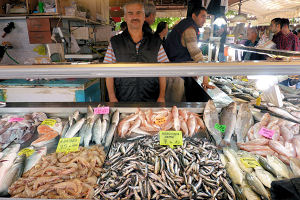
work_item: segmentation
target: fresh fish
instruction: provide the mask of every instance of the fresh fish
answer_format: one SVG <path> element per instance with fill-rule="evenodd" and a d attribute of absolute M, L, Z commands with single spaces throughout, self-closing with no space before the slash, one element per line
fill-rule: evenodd
<path fill-rule="evenodd" d="M 250 186 L 244 181 L 241 187 L 242 193 L 244 197 L 248 200 L 261 200 L 260 196 L 250 188 Z"/>
<path fill-rule="evenodd" d="M 251 168 L 246 167 L 242 162 L 241 159 L 244 158 L 253 158 L 253 156 L 248 153 L 245 152 L 245 154 L 243 151 L 239 151 L 239 153 L 237 153 L 237 161 L 239 166 L 242 170 L 242 171 L 250 173 L 253 171 L 253 168 L 249 167 Z"/>
<path fill-rule="evenodd" d="M 225 135 L 223 140 L 221 144 L 222 146 L 226 145 L 230 145 L 230 143 L 232 135 L 234 132 L 236 124 L 236 117 L 237 107 L 236 102 L 232 102 L 226 107 L 222 109 L 220 116 L 220 124 L 222 125 L 226 125 Z"/>
<path fill-rule="evenodd" d="M 106 151 L 107 150 L 108 150 L 114 135 L 117 125 L 116 123 L 112 123 L 110 126 L 110 127 L 105 137 L 104 147 Z"/>
<path fill-rule="evenodd" d="M 132 130 L 132 132 L 137 134 L 144 135 L 151 135 L 151 134 L 139 128 L 136 128 Z"/>
<path fill-rule="evenodd" d="M 210 134 L 211 134 L 215 141 L 217 145 L 219 145 L 222 139 L 222 134 L 219 130 L 215 129 L 215 125 L 218 124 L 219 124 L 219 116 L 213 101 L 211 100 L 209 100 L 206 104 L 203 115 L 203 118 L 206 126 Z"/>
<path fill-rule="evenodd" d="M 243 189 L 238 186 L 235 184 L 233 184 L 233 188 L 237 197 L 238 200 L 247 200 L 247 199 L 243 193 Z"/>
<path fill-rule="evenodd" d="M 92 131 L 94 123 L 94 118 L 88 118 L 87 121 L 87 127 L 86 132 L 84 136 L 84 147 L 88 147 L 92 139 L 92 133 L 93 135 Z"/>
<path fill-rule="evenodd" d="M 70 138 L 74 137 L 79 130 L 80 130 L 83 125 L 85 121 L 85 118 L 80 119 L 78 122 L 77 122 L 71 127 L 70 128 L 65 135 L 65 138 Z"/>
<path fill-rule="evenodd" d="M 173 124 L 175 131 L 179 131 L 180 129 L 180 123 L 178 109 L 176 106 L 173 106 L 172 111 L 173 118 L 174 122 L 173 121 L 174 125 Z"/>
<path fill-rule="evenodd" d="M 118 124 L 119 122 L 119 118 L 120 114 L 119 110 L 116 110 L 113 114 L 112 118 L 112 122 L 110 123 L 114 124 Z"/>
<path fill-rule="evenodd" d="M 244 142 L 244 140 L 251 126 L 253 126 L 254 122 L 251 111 L 250 110 L 248 106 L 248 104 L 241 104 L 237 115 L 235 130 L 235 134 L 237 135 L 237 142 L 239 143 Z"/>
<path fill-rule="evenodd" d="M 239 166 L 235 163 L 231 162 L 228 162 L 226 165 L 226 171 L 227 171 L 229 176 L 234 184 L 241 185 L 243 180 L 243 173 Z"/>
<path fill-rule="evenodd" d="M 246 173 L 246 176 L 245 177 L 251 189 L 252 189 L 259 194 L 267 199 L 270 199 L 270 196 L 268 192 L 265 188 L 264 186 L 256 176 L 254 172 L 253 173 L 249 174 L 251 173 Z"/>
<path fill-rule="evenodd" d="M 271 167 L 266 158 L 262 157 L 263 156 L 258 156 L 258 161 L 261 166 L 267 171 L 271 173 L 272 175 L 277 176 L 277 174 L 275 170 L 274 171 L 273 167 Z"/>
<path fill-rule="evenodd" d="M 292 141 L 296 152 L 297 158 L 300 159 L 300 137 L 297 137 L 295 134 L 294 137 Z"/>
<path fill-rule="evenodd" d="M 109 118 L 107 121 L 106 117 L 105 119 L 103 114 L 103 118 L 101 126 L 101 134 L 103 135 L 102 138 L 102 142 L 104 138 L 104 137 L 106 134 L 109 127 L 109 120 L 110 122 Z"/>
<path fill-rule="evenodd" d="M 267 161 L 271 167 L 275 170 L 277 178 L 278 177 L 282 177 L 290 179 L 289 175 L 289 171 L 286 165 L 279 159 L 275 156 L 269 156 L 268 154 L 267 159 Z"/>
<path fill-rule="evenodd" d="M 67 121 L 64 126 L 62 132 L 61 131 L 60 135 L 63 139 L 65 136 L 65 135 L 70 127 L 70 125 L 68 121 Z"/>
<path fill-rule="evenodd" d="M 290 167 L 295 177 L 298 177 L 296 178 L 300 177 L 300 160 L 296 158 L 290 158 Z"/>
<path fill-rule="evenodd" d="M 272 174 L 265 170 L 261 167 L 256 167 L 255 169 L 255 173 L 258 179 L 260 180 L 262 184 L 269 188 L 271 188 L 271 183 L 276 180 L 274 176 Z"/>
<path fill-rule="evenodd" d="M 70 127 L 79 120 L 80 115 L 79 111 L 75 111 L 72 115 L 69 116 L 69 127 Z"/>
<path fill-rule="evenodd" d="M 83 145 L 84 143 L 84 137 L 86 133 L 87 129 L 87 123 L 85 120 L 85 123 L 84 123 L 79 131 L 78 135 L 80 138 L 80 145 Z M 76 136 L 75 134 L 74 138 Z"/>
<path fill-rule="evenodd" d="M 59 139 L 59 136 L 54 134 L 52 134 L 54 135 L 50 134 L 45 135 L 47 134 L 40 136 L 38 139 L 31 143 L 31 147 L 32 146 L 37 148 L 42 147 L 51 143 L 53 143 Z"/>
<path fill-rule="evenodd" d="M 295 157 L 295 156 L 292 152 L 279 142 L 278 141 L 270 140 L 269 143 L 270 148 L 277 152 L 278 153 L 284 155 L 288 157 Z"/>
<path fill-rule="evenodd" d="M 102 122 L 101 118 L 98 118 L 95 123 L 92 130 L 93 134 L 92 141 L 96 143 L 97 144 L 101 144 L 101 142 L 103 138 L 104 133 L 102 133 Z"/>
<path fill-rule="evenodd" d="M 94 119 L 95 116 L 93 108 L 89 105 L 87 109 L 87 120 L 90 119 Z"/>
<path fill-rule="evenodd" d="M 24 170 L 26 157 L 25 155 L 21 155 L 23 156 L 18 156 L 11 167 L 6 174 L 4 178 L 0 180 L 0 195 L 3 196 L 4 196 L 8 195 L 8 189 L 16 180 L 22 176 Z"/>
<path fill-rule="evenodd" d="M 293 120 L 294 121 L 298 123 L 300 123 L 300 119 L 292 115 L 287 111 L 280 108 L 274 107 L 268 107 L 268 110 L 278 115 L 287 119 Z"/>
<path fill-rule="evenodd" d="M 35 166 L 40 160 L 41 160 L 42 156 L 46 155 L 47 151 L 47 148 L 45 147 L 41 147 L 41 148 L 35 151 L 32 155 L 27 158 L 25 162 L 24 173 L 25 173 Z"/>
<path fill-rule="evenodd" d="M 196 130 L 196 119 L 194 115 L 190 115 L 188 119 L 187 124 L 188 128 L 189 136 L 193 136 Z"/>
<path fill-rule="evenodd" d="M 232 90 L 228 87 L 229 86 L 223 85 L 220 89 L 227 94 L 230 94 L 228 95 L 232 94 Z"/>

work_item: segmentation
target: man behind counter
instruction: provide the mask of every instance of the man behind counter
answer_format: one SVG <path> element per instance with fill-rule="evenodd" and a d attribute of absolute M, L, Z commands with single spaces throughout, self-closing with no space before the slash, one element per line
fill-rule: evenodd
<path fill-rule="evenodd" d="M 254 47 L 258 44 L 259 39 L 258 34 L 258 32 L 256 28 L 252 27 L 247 29 L 247 39 L 249 39 L 245 42 L 245 46 Z M 243 55 L 242 61 L 243 60 L 265 60 L 265 56 L 261 54 L 248 52 L 245 52 Z"/>
<path fill-rule="evenodd" d="M 128 3 L 124 7 L 124 18 L 127 23 L 127 29 L 121 34 L 117 35 L 112 38 L 104 59 L 104 63 L 129 62 L 158 63 L 156 62 L 169 62 L 168 58 L 161 44 L 160 38 L 156 37 L 152 34 L 147 32 L 143 32 L 142 28 L 145 18 L 144 5 L 137 1 Z M 162 77 L 160 78 L 135 78 L 106 78 L 106 84 L 110 103 L 111 102 L 116 102 L 120 101 L 125 102 L 165 102 L 165 97 L 166 79 Z"/>

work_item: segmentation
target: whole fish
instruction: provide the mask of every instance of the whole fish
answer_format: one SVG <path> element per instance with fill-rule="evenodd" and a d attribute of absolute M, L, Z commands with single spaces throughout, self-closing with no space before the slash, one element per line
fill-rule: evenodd
<path fill-rule="evenodd" d="M 277 178 L 278 177 L 290 178 L 289 175 L 289 171 L 286 165 L 279 159 L 275 156 L 269 155 L 267 155 L 267 161 L 271 167 L 275 170 Z"/>
<path fill-rule="evenodd" d="M 253 173 L 249 174 L 251 173 L 246 173 L 246 176 L 245 177 L 248 183 L 251 188 L 252 189 L 259 194 L 267 199 L 270 199 L 270 196 L 268 192 L 265 188 L 264 186 L 256 176 L 254 172 Z"/>
<path fill-rule="evenodd" d="M 88 118 L 87 121 L 87 127 L 86 132 L 84 136 L 84 147 L 88 147 L 92 139 L 92 133 L 93 135 L 92 131 L 94 123 L 94 118 Z"/>
<path fill-rule="evenodd" d="M 253 126 L 254 122 L 252 114 L 248 106 L 248 104 L 241 104 L 238 112 L 237 117 L 235 129 L 235 133 L 237 136 L 237 142 L 239 143 L 244 142 L 244 140 L 251 126 Z"/>
<path fill-rule="evenodd" d="M 139 128 L 136 128 L 132 130 L 132 132 L 140 135 L 151 135 L 151 134 Z"/>
<path fill-rule="evenodd" d="M 75 111 L 72 115 L 69 116 L 69 127 L 70 127 L 79 120 L 80 115 L 79 111 Z"/>
<path fill-rule="evenodd" d="M 67 121 L 64 126 L 62 132 L 61 131 L 60 135 L 63 139 L 65 136 L 65 135 L 70 127 L 70 123 Z"/>
<path fill-rule="evenodd" d="M 264 185 L 269 188 L 271 188 L 271 183 L 276 180 L 274 176 L 272 174 L 265 170 L 261 167 L 256 167 L 255 169 L 255 173 L 257 177 L 263 185 Z"/>
<path fill-rule="evenodd" d="M 280 108 L 274 107 L 268 107 L 268 110 L 274 113 L 279 115 L 280 116 L 284 117 L 284 118 L 292 120 L 296 122 L 300 123 L 300 119 L 292 115 L 287 111 Z"/>
<path fill-rule="evenodd" d="M 250 188 L 250 186 L 244 181 L 241 187 L 242 193 L 244 197 L 248 200 L 261 200 L 260 196 Z"/>
<path fill-rule="evenodd" d="M 97 144 L 101 144 L 102 138 L 103 140 L 103 134 L 105 133 L 102 133 L 102 122 L 101 118 L 99 118 L 95 121 L 92 131 L 93 132 L 92 141 L 95 142 Z"/>
<path fill-rule="evenodd" d="M 273 167 L 271 167 L 266 158 L 262 157 L 263 156 L 258 156 L 258 161 L 261 166 L 267 171 L 271 173 L 272 175 L 277 176 L 277 174 L 274 168 L 273 170 Z"/>
<path fill-rule="evenodd" d="M 85 123 L 84 123 L 79 131 L 78 137 L 79 135 L 80 139 L 80 145 L 83 145 L 84 141 L 84 137 L 86 133 L 87 129 L 87 123 L 85 120 Z"/>
<path fill-rule="evenodd" d="M 284 155 L 288 157 L 294 157 L 294 154 L 291 152 L 283 145 L 279 142 L 278 141 L 270 140 L 269 143 L 270 148 L 280 154 Z"/>
<path fill-rule="evenodd" d="M 180 123 L 178 109 L 176 106 L 173 106 L 172 111 L 173 118 L 174 122 L 173 120 L 174 126 L 173 124 L 175 131 L 179 131 L 180 129 Z"/>
<path fill-rule="evenodd" d="M 243 189 L 238 186 L 239 185 L 233 184 L 233 188 L 237 197 L 238 200 L 247 200 L 247 199 L 243 193 Z"/>
<path fill-rule="evenodd" d="M 87 119 L 94 119 L 95 116 L 93 108 L 89 105 L 87 109 Z"/>
<path fill-rule="evenodd" d="M 109 126 L 109 120 L 110 122 L 109 118 L 108 120 L 104 118 L 104 115 L 103 118 L 101 126 L 101 132 L 103 136 L 102 138 L 102 142 L 108 130 Z"/>
<path fill-rule="evenodd" d="M 114 135 L 117 125 L 116 123 L 112 123 L 110 126 L 110 127 L 105 137 L 104 147 L 106 151 L 107 151 L 110 145 Z"/>
<path fill-rule="evenodd" d="M 234 184 L 241 185 L 243 180 L 243 173 L 239 166 L 238 167 L 237 163 L 229 162 L 226 165 L 226 171 L 227 171 L 229 176 Z"/>
<path fill-rule="evenodd" d="M 24 173 L 25 173 L 35 166 L 35 165 L 41 160 L 42 156 L 46 155 L 47 151 L 47 148 L 45 147 L 41 147 L 39 150 L 35 151 L 32 155 L 27 158 L 25 162 Z"/>
<path fill-rule="evenodd" d="M 220 88 L 220 89 L 227 94 L 230 94 L 228 95 L 232 94 L 232 90 L 227 86 L 225 85 Z"/>
<path fill-rule="evenodd" d="M 228 145 L 230 145 L 230 143 L 232 135 L 234 132 L 236 124 L 236 117 L 237 107 L 236 102 L 232 102 L 226 107 L 222 109 L 220 116 L 220 124 L 222 125 L 226 125 L 225 135 L 223 140 L 221 146 Z"/>
<path fill-rule="evenodd" d="M 213 101 L 211 100 L 209 100 L 206 104 L 203 115 L 203 118 L 206 126 L 210 134 L 211 134 L 215 141 L 217 145 L 219 145 L 222 139 L 222 134 L 219 130 L 215 129 L 215 125 L 218 124 L 219 124 L 219 116 Z"/>
<path fill-rule="evenodd" d="M 83 125 L 85 121 L 85 118 L 83 118 L 81 119 L 72 126 L 70 128 L 65 135 L 65 138 L 70 138 L 74 137 L 79 130 L 80 130 Z"/>
<path fill-rule="evenodd" d="M 290 158 L 290 167 L 295 177 L 300 177 L 300 160 L 296 158 Z"/>
<path fill-rule="evenodd" d="M 21 155 L 23 156 L 18 156 L 11 167 L 6 174 L 4 178 L 0 180 L 0 195 L 3 196 L 4 196 L 8 195 L 8 189 L 16 180 L 22 176 L 24 170 L 26 157 L 25 155 Z"/>
<path fill-rule="evenodd" d="M 118 124 L 119 122 L 119 118 L 120 114 L 119 110 L 117 110 L 113 113 L 112 120 L 111 119 L 112 122 L 110 123 L 114 124 Z"/>

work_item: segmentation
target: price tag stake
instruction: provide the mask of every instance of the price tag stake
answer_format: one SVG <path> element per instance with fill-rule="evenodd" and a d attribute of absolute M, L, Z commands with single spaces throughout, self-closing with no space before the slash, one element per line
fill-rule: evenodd
<path fill-rule="evenodd" d="M 170 146 L 170 148 L 174 149 L 174 145 L 178 145 L 182 146 L 183 144 L 182 132 L 180 131 L 160 131 L 159 135 L 160 139 L 160 145 L 166 145 Z"/>

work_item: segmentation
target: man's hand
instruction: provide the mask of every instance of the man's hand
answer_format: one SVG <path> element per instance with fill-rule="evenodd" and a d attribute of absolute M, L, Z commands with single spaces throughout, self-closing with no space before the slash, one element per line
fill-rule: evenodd
<path fill-rule="evenodd" d="M 157 102 L 164 103 L 165 102 L 165 98 L 163 97 L 159 97 L 157 100 Z"/>
<path fill-rule="evenodd" d="M 118 99 L 116 97 L 112 97 L 111 99 L 110 97 L 110 102 L 114 103 L 118 102 Z"/>
<path fill-rule="evenodd" d="M 204 82 L 201 84 L 204 90 L 211 89 L 215 89 L 215 86 L 211 85 L 210 86 L 208 82 Z"/>

